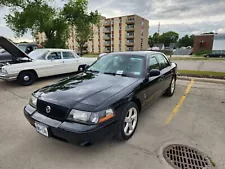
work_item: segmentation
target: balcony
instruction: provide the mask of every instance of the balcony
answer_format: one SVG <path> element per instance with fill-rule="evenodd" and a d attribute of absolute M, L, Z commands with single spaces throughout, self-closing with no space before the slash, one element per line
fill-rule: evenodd
<path fill-rule="evenodd" d="M 104 36 L 104 40 L 110 40 L 110 36 Z"/>
<path fill-rule="evenodd" d="M 105 21 L 103 25 L 104 26 L 110 26 L 111 24 L 111 22 L 109 21 Z"/>
<path fill-rule="evenodd" d="M 128 46 L 127 51 L 134 51 L 134 48 L 133 47 L 129 47 Z"/>
<path fill-rule="evenodd" d="M 103 29 L 103 33 L 110 33 L 111 31 L 111 29 Z"/>
<path fill-rule="evenodd" d="M 133 18 L 129 18 L 127 19 L 126 20 L 126 24 L 130 24 L 135 23 L 135 19 Z"/>
<path fill-rule="evenodd" d="M 134 42 L 132 41 L 127 41 L 126 44 L 126 46 L 134 46 Z"/>
<path fill-rule="evenodd" d="M 107 53 L 111 52 L 110 49 L 111 48 L 106 48 L 105 47 L 104 52 Z"/>
<path fill-rule="evenodd" d="M 134 31 L 135 28 L 133 24 L 132 26 L 128 26 L 126 27 L 126 31 Z"/>
<path fill-rule="evenodd" d="M 134 38 L 134 34 L 127 34 L 126 37 L 128 39 L 133 39 Z"/>
<path fill-rule="evenodd" d="M 104 43 L 104 46 L 111 46 L 111 45 L 110 41 L 108 41 Z"/>

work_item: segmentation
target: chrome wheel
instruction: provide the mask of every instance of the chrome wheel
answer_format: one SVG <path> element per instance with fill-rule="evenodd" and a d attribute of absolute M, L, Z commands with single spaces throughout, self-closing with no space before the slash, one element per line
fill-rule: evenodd
<path fill-rule="evenodd" d="M 29 76 L 24 76 L 24 81 L 29 81 L 30 77 L 29 79 Z"/>
<path fill-rule="evenodd" d="M 171 93 L 173 93 L 175 89 L 175 78 L 173 78 L 171 84 Z"/>
<path fill-rule="evenodd" d="M 126 114 L 124 122 L 124 133 L 126 136 L 130 136 L 134 131 L 136 127 L 138 118 L 137 115 L 137 109 L 133 107 L 129 109 Z"/>

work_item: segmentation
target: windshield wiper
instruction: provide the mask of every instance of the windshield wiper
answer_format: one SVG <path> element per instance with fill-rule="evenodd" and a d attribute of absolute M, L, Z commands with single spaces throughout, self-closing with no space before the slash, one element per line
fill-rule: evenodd
<path fill-rule="evenodd" d="M 99 71 L 95 70 L 87 70 L 88 72 L 95 73 L 99 73 Z"/>
<path fill-rule="evenodd" d="M 118 75 L 126 77 L 128 75 L 123 74 L 119 74 L 110 72 L 104 72 L 104 74 L 107 74 L 115 76 Z"/>

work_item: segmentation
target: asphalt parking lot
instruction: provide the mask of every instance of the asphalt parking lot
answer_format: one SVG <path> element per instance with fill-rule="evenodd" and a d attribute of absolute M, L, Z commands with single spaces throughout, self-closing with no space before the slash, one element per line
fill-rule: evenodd
<path fill-rule="evenodd" d="M 224 142 L 225 138 L 225 85 L 220 84 L 207 83 L 184 81 L 178 80 L 175 94 L 172 98 L 162 97 L 150 107 L 146 109 L 141 113 L 138 127 L 133 137 L 128 142 L 121 142 L 114 139 L 107 139 L 90 147 L 80 147 L 53 139 L 46 138 L 37 133 L 33 127 L 28 123 L 23 115 L 23 107 L 28 101 L 30 94 L 35 90 L 61 78 L 59 77 L 41 79 L 33 85 L 28 87 L 20 86 L 14 82 L 8 82 L 0 81 L 0 169 L 62 169 L 132 169 L 170 169 L 169 165 L 162 158 L 161 150 L 162 146 L 170 143 L 175 144 L 185 144 L 197 148 L 211 157 L 217 168 L 221 169 L 225 168 L 225 146 Z"/>

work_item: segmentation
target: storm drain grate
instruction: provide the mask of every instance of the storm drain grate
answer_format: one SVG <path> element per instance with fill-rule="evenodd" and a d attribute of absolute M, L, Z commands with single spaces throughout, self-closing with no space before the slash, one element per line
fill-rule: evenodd
<path fill-rule="evenodd" d="M 174 144 L 166 147 L 163 151 L 163 155 L 166 161 L 173 167 L 177 169 L 211 169 L 212 167 L 212 165 L 209 158 L 207 156 L 200 152 L 196 149 L 183 145 L 178 144 Z"/>

